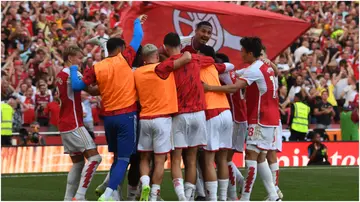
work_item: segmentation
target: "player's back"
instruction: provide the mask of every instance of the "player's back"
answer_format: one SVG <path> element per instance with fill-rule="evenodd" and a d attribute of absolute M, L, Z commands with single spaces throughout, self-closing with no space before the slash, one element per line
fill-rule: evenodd
<path fill-rule="evenodd" d="M 196 54 L 192 54 L 192 59 L 189 63 L 182 67 L 174 71 L 174 76 L 178 94 L 178 99 L 179 113 L 185 113 L 201 111 L 206 108 L 205 99 L 205 95 L 203 87 L 201 82 L 200 75 L 200 67 L 206 67 L 212 64 L 213 60 L 206 60 L 211 57 L 200 56 Z M 181 53 L 178 55 L 173 58 L 177 59 L 181 57 Z"/>
<path fill-rule="evenodd" d="M 251 83 L 246 90 L 246 97 L 248 120 L 249 124 L 259 124 L 263 126 L 272 127 L 277 127 L 279 123 L 279 114 L 278 97 L 276 89 L 276 81 L 274 72 L 272 68 L 268 65 L 259 60 L 257 60 L 249 67 L 244 71 L 244 78 L 251 81 Z"/>
<path fill-rule="evenodd" d="M 56 79 L 56 85 L 59 93 L 59 97 L 61 102 L 60 106 L 59 123 L 59 132 L 65 132 L 73 130 L 79 127 L 83 126 L 83 113 L 81 103 L 81 96 L 80 91 L 75 93 L 72 89 L 70 81 L 70 68 L 65 68 L 57 74 Z M 79 72 L 77 76 L 82 76 Z"/>
<path fill-rule="evenodd" d="M 245 122 L 247 121 L 247 109 L 245 97 L 245 89 L 240 89 L 235 92 L 236 93 L 227 94 L 227 98 L 228 98 L 231 109 L 232 110 L 233 120 L 238 123 Z M 220 78 L 223 84 L 227 85 L 231 84 L 235 84 L 237 80 L 236 73 L 239 70 L 231 70 L 231 71 L 224 73 L 220 75 Z"/>

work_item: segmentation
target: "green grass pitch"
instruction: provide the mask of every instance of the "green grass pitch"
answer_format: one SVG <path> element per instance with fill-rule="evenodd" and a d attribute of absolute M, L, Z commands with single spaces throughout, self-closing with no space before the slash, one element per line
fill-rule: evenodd
<path fill-rule="evenodd" d="M 285 201 L 315 201 L 319 200 L 324 201 L 345 201 L 349 200 L 354 201 L 359 201 L 359 167 L 306 167 L 302 168 L 280 168 L 280 188 L 283 192 Z M 10 201 L 62 201 L 65 192 L 66 178 L 66 173 L 43 173 L 41 174 L 30 174 L 8 175 L 2 175 L 1 182 L 1 200 Z M 164 200 L 177 200 L 176 196 L 174 192 L 170 177 L 170 173 L 166 171 L 161 189 L 161 195 Z M 97 199 L 94 193 L 95 188 L 100 184 L 105 177 L 106 172 L 98 172 L 94 177 L 87 194 L 87 199 L 93 201 Z M 266 195 L 265 190 L 261 181 L 258 176 L 250 199 L 259 201 L 263 200 Z M 240 170 L 244 175 L 244 169 Z"/>

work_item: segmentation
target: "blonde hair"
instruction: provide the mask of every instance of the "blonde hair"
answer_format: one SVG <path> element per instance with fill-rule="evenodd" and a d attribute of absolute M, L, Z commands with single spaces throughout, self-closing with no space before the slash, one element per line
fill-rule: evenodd
<path fill-rule="evenodd" d="M 65 49 L 63 54 L 63 58 L 65 62 L 68 61 L 70 55 L 71 56 L 76 56 L 79 52 L 84 55 L 83 52 L 80 47 L 75 44 L 71 44 L 73 45 L 70 45 L 66 48 Z"/>

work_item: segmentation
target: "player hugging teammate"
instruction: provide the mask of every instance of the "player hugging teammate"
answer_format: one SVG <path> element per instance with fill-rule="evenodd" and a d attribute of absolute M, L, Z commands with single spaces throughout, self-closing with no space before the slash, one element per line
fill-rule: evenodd
<path fill-rule="evenodd" d="M 258 172 L 261 177 L 268 193 L 267 200 L 281 200 L 282 194 L 276 185 L 278 181 L 278 165 L 276 159 L 276 150 L 281 150 L 281 144 L 276 144 L 280 133 L 277 88 L 277 67 L 266 59 L 261 40 L 255 37 L 245 37 L 241 39 L 241 58 L 250 66 L 240 70 L 230 64 L 226 55 L 215 53 L 214 49 L 206 44 L 211 37 L 212 25 L 208 22 L 201 22 L 197 25 L 194 36 L 185 45 L 177 33 L 168 33 L 164 38 L 161 50 L 151 44 L 146 44 L 141 51 L 145 66 L 138 67 L 133 73 L 131 66 L 143 37 L 141 25 L 147 17 L 141 16 L 134 22 L 134 36 L 128 47 L 122 39 L 112 37 L 107 44 L 109 56 L 88 70 L 82 77 L 78 71 L 83 52 L 76 46 L 70 46 L 65 55 L 67 66 L 57 77 L 57 84 L 60 91 L 61 107 L 60 122 L 64 122 L 64 128 L 60 128 L 66 152 L 70 152 L 74 165 L 69 174 L 65 200 L 84 200 L 86 190 L 97 167 L 101 161 L 93 141 L 84 128 L 82 124 L 80 91 L 85 90 L 94 95 L 101 95 L 105 113 L 104 122 L 109 151 L 114 153 L 114 162 L 109 173 L 107 186 L 103 186 L 99 200 L 116 200 L 120 199 L 116 189 L 123 180 L 129 163 L 129 159 L 135 148 L 140 152 L 140 167 L 141 201 L 153 201 L 160 200 L 160 188 L 164 173 L 164 164 L 167 154 L 171 153 L 171 174 L 176 195 L 180 201 L 193 201 L 197 194 L 197 200 L 237 200 L 236 184 L 241 185 L 241 200 L 248 201 Z M 247 173 L 245 180 L 232 161 L 234 152 L 243 152 L 246 136 L 246 165 Z M 136 147 L 136 133 L 137 113 L 139 113 L 139 142 Z M 182 176 L 181 163 L 183 159 L 185 167 L 185 177 Z M 136 102 L 140 103 L 141 110 L 136 107 Z M 84 164 L 84 157 L 88 158 L 88 163 Z M 74 189 L 79 186 L 76 196 Z M 66 118 L 73 113 L 72 119 Z"/>

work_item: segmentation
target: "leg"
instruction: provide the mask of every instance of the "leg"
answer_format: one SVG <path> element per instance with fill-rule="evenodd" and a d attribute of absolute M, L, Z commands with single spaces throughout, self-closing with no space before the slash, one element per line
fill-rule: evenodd
<path fill-rule="evenodd" d="M 85 164 L 84 157 L 81 155 L 77 155 L 75 156 L 70 156 L 72 161 L 73 165 L 67 177 L 67 183 L 65 195 L 64 200 L 66 201 L 70 201 L 74 198 L 80 182 L 81 174 L 82 171 Z"/>
<path fill-rule="evenodd" d="M 109 139 L 116 142 L 115 145 L 117 147 L 113 148 L 109 143 L 109 151 L 113 150 L 117 155 L 117 160 L 114 164 L 113 170 L 111 171 L 109 183 L 108 187 L 105 192 L 100 198 L 100 200 L 108 200 L 111 196 L 113 192 L 123 180 L 130 160 L 130 157 L 134 150 L 135 146 L 136 136 L 135 138 L 136 128 L 136 115 L 134 111 L 133 113 L 129 113 L 115 116 L 111 116 L 104 118 L 106 134 L 108 134 L 107 128 L 110 124 L 111 128 L 110 129 L 112 133 Z"/>
<path fill-rule="evenodd" d="M 142 185 L 142 188 L 140 201 L 148 201 L 149 194 L 150 190 L 150 176 L 149 178 L 150 172 L 150 168 L 151 152 L 142 152 L 140 155 L 140 174 L 141 176 L 140 181 Z"/>
<path fill-rule="evenodd" d="M 166 159 L 166 155 L 168 154 L 155 154 L 154 161 L 154 171 L 152 177 L 152 183 L 151 192 L 150 201 L 156 201 L 158 196 L 160 196 L 160 186 L 162 182 L 164 173 L 164 164 Z"/>
<path fill-rule="evenodd" d="M 267 159 L 272 175 L 272 179 L 275 186 L 275 188 L 280 198 L 283 198 L 283 196 L 278 186 L 279 174 L 279 164 L 278 166 L 276 151 L 274 150 L 270 150 L 272 151 L 268 151 L 267 155 Z"/>
<path fill-rule="evenodd" d="M 196 187 L 195 185 L 196 183 L 196 165 L 197 153 L 198 147 L 190 147 L 186 149 L 186 153 L 185 170 L 185 182 L 184 187 L 185 191 L 185 195 L 188 201 L 194 195 Z"/>
<path fill-rule="evenodd" d="M 197 201 L 200 200 L 205 200 L 205 192 L 204 183 L 203 172 L 201 172 L 205 169 L 204 156 L 204 151 L 199 150 L 198 154 L 197 167 L 197 172 L 196 189 L 196 194 L 197 196 L 195 200 Z"/>
<path fill-rule="evenodd" d="M 256 146 L 248 144 L 245 152 L 246 154 L 245 159 L 245 163 L 247 171 L 247 175 L 244 181 L 241 197 L 240 201 L 249 201 L 253 186 L 256 179 L 257 171 L 257 161 L 260 151 Z"/>
<path fill-rule="evenodd" d="M 207 200 L 212 201 L 216 201 L 217 199 L 217 193 L 218 185 L 216 171 L 214 167 L 215 159 L 215 151 L 206 151 L 205 149 L 204 154 L 204 169 L 203 169 L 205 185 L 207 196 Z"/>
<path fill-rule="evenodd" d="M 228 149 L 221 149 L 220 150 L 216 155 L 216 163 L 218 171 L 218 175 L 219 193 L 219 201 L 226 201 L 227 199 L 227 190 L 229 182 L 229 172 L 227 162 Z"/>
<path fill-rule="evenodd" d="M 181 159 L 182 149 L 176 149 L 171 152 L 171 171 L 174 187 L 176 193 L 178 197 L 179 201 L 186 201 L 186 197 L 185 196 L 183 180 L 181 166 Z"/>
<path fill-rule="evenodd" d="M 139 196 L 140 192 L 139 188 L 140 174 L 140 153 L 138 152 L 136 153 L 131 155 L 130 160 L 130 167 L 128 171 L 128 190 L 127 195 L 128 193 L 127 200 L 135 201 L 137 196 Z"/>
<path fill-rule="evenodd" d="M 276 191 L 275 186 L 273 182 L 271 171 L 266 160 L 266 151 L 262 151 L 259 156 L 257 162 L 258 160 L 258 170 L 259 174 L 262 179 L 263 183 L 268 194 L 269 199 L 272 201 L 279 199 L 278 195 Z"/>
<path fill-rule="evenodd" d="M 78 200 L 84 200 L 85 198 L 86 192 L 92 180 L 94 174 L 99 164 L 101 163 L 102 159 L 97 150 L 98 149 L 89 149 L 91 150 L 86 150 L 83 155 L 87 158 L 87 162 L 84 167 L 81 174 L 81 178 L 79 187 L 75 197 Z M 91 138 L 90 136 L 89 134 L 89 138 Z"/>

